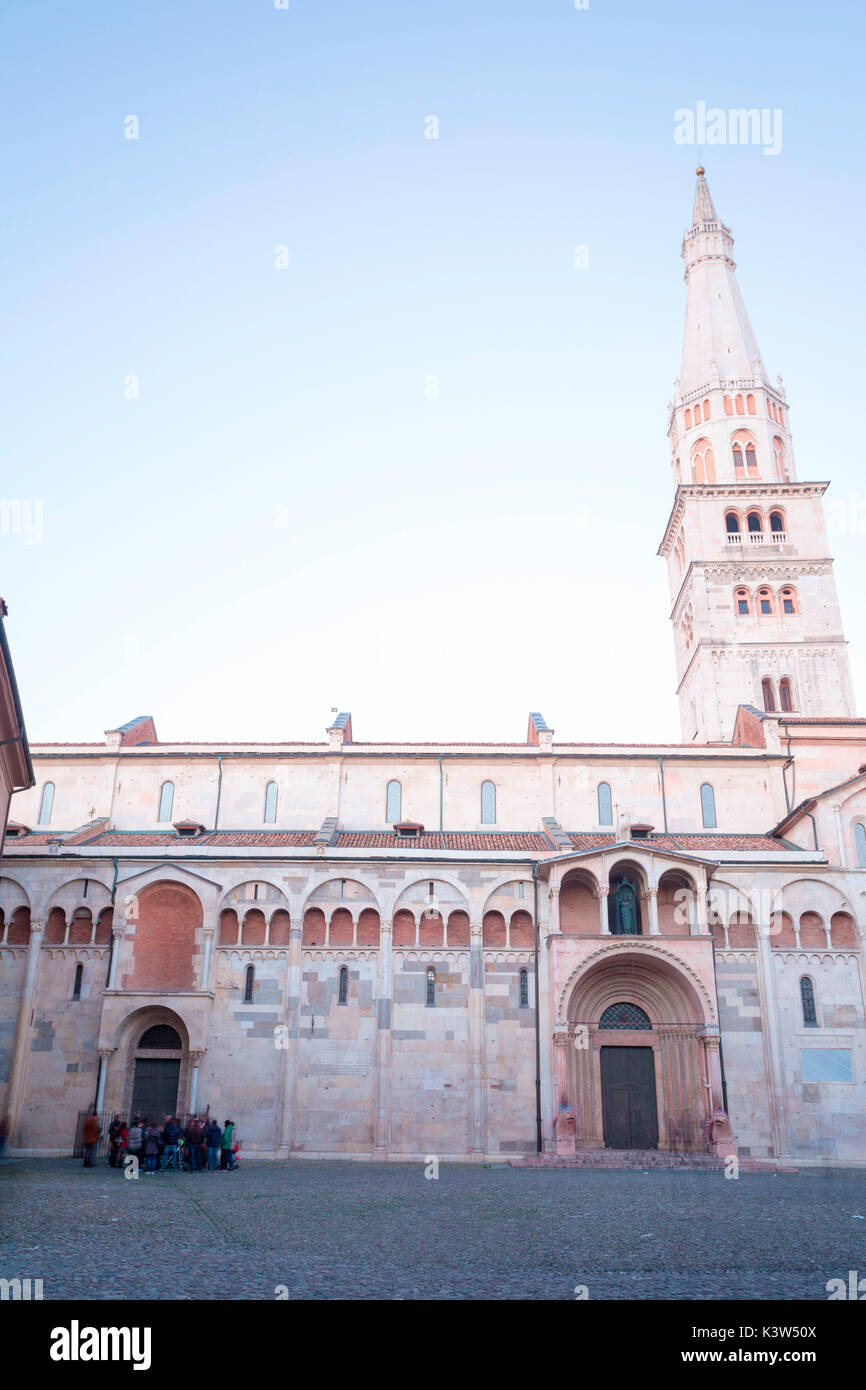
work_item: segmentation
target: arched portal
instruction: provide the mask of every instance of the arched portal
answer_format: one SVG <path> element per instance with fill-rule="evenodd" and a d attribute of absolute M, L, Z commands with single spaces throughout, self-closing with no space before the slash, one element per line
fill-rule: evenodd
<path fill-rule="evenodd" d="M 571 1109 L 576 1119 L 576 1148 L 655 1149 L 674 1151 L 706 1151 L 708 1144 L 707 1124 L 712 1108 L 712 1079 L 705 1047 L 705 1035 L 716 1036 L 707 1004 L 692 979 L 674 960 L 639 948 L 620 950 L 588 964 L 573 986 L 567 1008 L 567 1041 L 559 1050 L 558 1109 Z"/>
<path fill-rule="evenodd" d="M 188 1028 L 179 1014 L 167 1007 L 152 1005 L 134 1011 L 126 1017 L 117 1034 L 117 1046 L 109 1059 L 106 1093 L 106 1109 L 128 1116 L 130 1120 L 136 1115 L 162 1126 L 167 1116 L 185 1113 L 188 1107 L 190 1083 L 190 1042 Z"/>

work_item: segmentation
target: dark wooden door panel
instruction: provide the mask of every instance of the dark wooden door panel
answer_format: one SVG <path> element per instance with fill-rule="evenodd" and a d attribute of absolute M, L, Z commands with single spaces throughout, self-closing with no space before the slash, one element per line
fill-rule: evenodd
<path fill-rule="evenodd" d="M 180 1061 L 172 1059 L 140 1058 L 136 1060 L 131 1114 L 143 1116 L 161 1127 L 165 1116 L 176 1112 L 180 1066 Z"/>
<path fill-rule="evenodd" d="M 615 1047 L 601 1047 L 601 1078 L 604 1140 L 607 1147 L 627 1149 L 646 1149 L 658 1147 L 658 1126 L 653 1053 L 651 1048 Z"/>

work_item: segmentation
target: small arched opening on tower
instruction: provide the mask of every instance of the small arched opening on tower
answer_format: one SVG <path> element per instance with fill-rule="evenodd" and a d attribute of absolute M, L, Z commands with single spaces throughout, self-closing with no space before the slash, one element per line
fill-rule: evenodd
<path fill-rule="evenodd" d="M 791 679 L 787 676 L 781 678 L 779 684 L 779 693 L 780 709 L 785 712 L 793 712 L 794 708 L 792 684 Z"/>
<path fill-rule="evenodd" d="M 770 677 L 764 677 L 761 684 L 762 690 L 763 707 L 766 712 L 775 712 L 776 708 L 775 693 L 773 681 Z"/>
<path fill-rule="evenodd" d="M 751 598 L 748 589 L 742 587 L 735 590 L 735 609 L 737 616 L 748 616 L 751 612 Z"/>

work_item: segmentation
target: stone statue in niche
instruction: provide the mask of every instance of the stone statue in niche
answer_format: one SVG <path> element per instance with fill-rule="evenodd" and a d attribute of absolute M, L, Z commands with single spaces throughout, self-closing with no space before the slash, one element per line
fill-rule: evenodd
<path fill-rule="evenodd" d="M 629 935 L 637 935 L 641 932 L 637 894 L 633 884 L 629 880 L 624 878 L 617 884 L 613 900 L 613 917 L 612 930 L 614 934 Z"/>

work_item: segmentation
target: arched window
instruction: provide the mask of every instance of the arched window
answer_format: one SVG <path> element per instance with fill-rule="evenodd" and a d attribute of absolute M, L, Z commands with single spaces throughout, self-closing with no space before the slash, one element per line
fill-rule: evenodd
<path fill-rule="evenodd" d="M 158 814 L 158 822 L 170 822 L 172 817 L 174 790 L 174 784 L 170 781 L 166 781 L 162 786 L 160 794 Z"/>
<path fill-rule="evenodd" d="M 739 478 L 744 477 L 744 464 L 742 450 L 738 444 L 734 444 L 732 450 L 735 472 L 735 477 Z"/>
<path fill-rule="evenodd" d="M 599 824 L 605 826 L 613 825 L 612 798 L 610 785 L 605 782 L 601 782 L 598 787 L 597 797 L 598 801 L 598 816 Z"/>
<path fill-rule="evenodd" d="M 742 394 L 738 394 L 735 399 L 736 409 L 736 413 L 740 415 L 744 414 L 744 402 Z"/>
<path fill-rule="evenodd" d="M 784 516 L 782 512 L 774 509 L 770 514 L 770 531 L 775 534 L 785 532 L 786 528 Z"/>
<path fill-rule="evenodd" d="M 756 451 L 753 443 L 746 446 L 746 461 L 747 475 L 751 477 L 757 476 L 757 470 Z"/>
<path fill-rule="evenodd" d="M 854 826 L 854 836 L 858 867 L 866 868 L 866 828 L 863 824 L 858 822 Z"/>
<path fill-rule="evenodd" d="M 816 1002 L 813 981 L 808 975 L 800 978 L 800 992 L 804 1027 L 817 1027 Z"/>
<path fill-rule="evenodd" d="M 54 782 L 46 782 L 43 788 L 39 811 L 38 822 L 39 825 L 46 825 L 50 823 L 53 807 L 55 787 Z"/>
<path fill-rule="evenodd" d="M 748 531 L 751 534 L 763 533 L 763 520 L 760 513 L 753 511 L 748 513 L 747 520 Z"/>
<path fill-rule="evenodd" d="M 602 1013 L 599 1023 L 599 1029 L 610 1030 L 639 1030 L 644 1031 L 651 1030 L 652 1026 L 650 1019 L 643 1009 L 630 1002 L 619 1002 L 608 1006 Z"/>
<path fill-rule="evenodd" d="M 339 972 L 339 982 L 338 1005 L 346 1005 L 348 997 L 348 967 L 342 966 Z"/>
<path fill-rule="evenodd" d="M 486 824 L 496 824 L 496 791 L 495 784 L 491 781 L 483 781 L 481 789 L 481 823 Z"/>
<path fill-rule="evenodd" d="M 774 612 L 774 602 L 772 592 L 769 588 L 762 588 L 757 591 L 758 607 L 758 611 L 760 615 L 772 615 Z"/>
<path fill-rule="evenodd" d="M 83 964 L 79 963 L 75 967 L 74 983 L 72 997 L 74 1001 L 80 1000 L 83 980 Z"/>
<path fill-rule="evenodd" d="M 691 456 L 693 481 L 697 483 L 715 483 L 715 468 L 713 451 L 709 439 L 702 437 L 695 444 L 692 449 Z"/>
<path fill-rule="evenodd" d="M 773 440 L 774 459 L 775 463 L 777 478 L 781 481 L 787 480 L 787 471 L 784 446 L 782 441 L 777 435 Z"/>
<path fill-rule="evenodd" d="M 691 429 L 692 425 L 692 413 L 691 408 L 685 408 L 685 426 L 686 430 Z"/>
<path fill-rule="evenodd" d="M 708 829 L 716 828 L 717 823 L 714 790 L 711 784 L 705 782 L 700 789 L 703 828 Z"/>
<path fill-rule="evenodd" d="M 525 968 L 520 970 L 519 975 L 519 991 L 520 1007 L 524 1008 L 529 1006 L 529 995 L 528 972 Z"/>
<path fill-rule="evenodd" d="M 742 588 L 735 590 L 735 608 L 737 615 L 748 615 L 751 611 L 751 601 L 749 593 L 747 589 Z"/>
<path fill-rule="evenodd" d="M 788 614 L 794 614 L 798 611 L 797 606 L 796 591 L 790 587 L 786 587 L 781 590 L 781 604 L 783 613 Z"/>
<path fill-rule="evenodd" d="M 402 819 L 402 789 L 399 781 L 390 781 L 387 786 L 386 807 L 386 821 L 391 824 L 399 823 Z"/>
<path fill-rule="evenodd" d="M 724 411 L 726 415 L 733 415 L 733 407 L 732 398 L 725 394 L 723 403 L 724 405 Z"/>
<path fill-rule="evenodd" d="M 253 995 L 255 972 L 254 966 L 250 963 L 245 969 L 244 1002 L 248 1003 L 253 1001 Z"/>
<path fill-rule="evenodd" d="M 768 712 L 774 712 L 776 708 L 773 681 L 768 677 L 762 678 L 762 694 L 764 709 Z"/>
<path fill-rule="evenodd" d="M 746 398 L 747 413 L 751 415 L 756 415 L 756 407 L 754 395 L 749 394 Z"/>
<path fill-rule="evenodd" d="M 264 813 L 264 819 L 265 823 L 273 823 L 276 821 L 278 800 L 278 788 L 276 782 L 269 782 L 266 787 Z"/>
<path fill-rule="evenodd" d="M 710 419 L 710 403 L 709 399 L 705 399 L 702 404 L 703 412 L 703 418 L 705 421 Z"/>
<path fill-rule="evenodd" d="M 794 707 L 793 703 L 791 679 L 786 676 L 780 679 L 779 687 L 780 709 L 785 712 L 792 712 Z"/>
<path fill-rule="evenodd" d="M 159 1024 L 151 1027 L 143 1034 L 138 1043 L 138 1049 L 173 1050 L 180 1050 L 182 1045 L 180 1036 L 174 1028 L 166 1024 Z"/>
<path fill-rule="evenodd" d="M 727 512 L 725 518 L 726 530 L 729 535 L 740 535 L 740 522 L 738 514 L 734 512 Z"/>
<path fill-rule="evenodd" d="M 426 1007 L 435 1007 L 435 996 L 436 974 L 435 970 L 432 966 L 427 968 L 426 975 Z"/>

